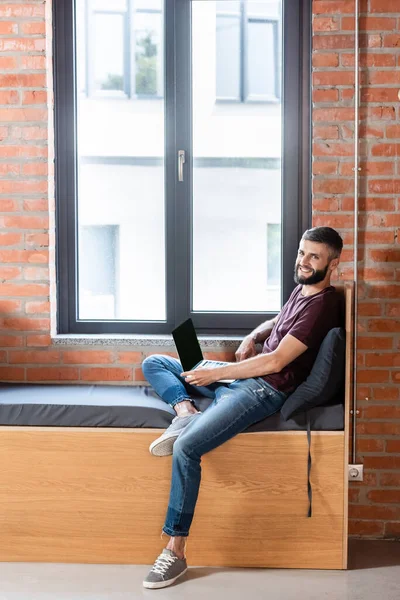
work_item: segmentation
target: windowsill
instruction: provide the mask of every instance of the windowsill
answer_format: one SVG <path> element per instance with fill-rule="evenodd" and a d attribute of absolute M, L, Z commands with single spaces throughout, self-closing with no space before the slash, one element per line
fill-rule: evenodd
<path fill-rule="evenodd" d="M 141 347 L 174 348 L 175 344 L 171 335 L 158 335 L 142 334 L 132 335 L 117 334 L 113 335 L 107 334 L 59 334 L 52 337 L 52 345 L 81 346 L 126 346 Z M 244 336 L 213 335 L 211 336 L 203 335 L 199 335 L 198 338 L 202 349 L 211 350 L 236 350 Z"/>

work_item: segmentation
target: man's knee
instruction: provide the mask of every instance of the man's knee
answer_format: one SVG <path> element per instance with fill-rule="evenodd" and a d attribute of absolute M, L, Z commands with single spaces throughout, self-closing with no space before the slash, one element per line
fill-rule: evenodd
<path fill-rule="evenodd" d="M 142 370 L 145 376 L 146 376 L 146 374 L 150 372 L 163 367 L 164 366 L 163 355 L 154 354 L 144 359 L 142 363 Z"/>

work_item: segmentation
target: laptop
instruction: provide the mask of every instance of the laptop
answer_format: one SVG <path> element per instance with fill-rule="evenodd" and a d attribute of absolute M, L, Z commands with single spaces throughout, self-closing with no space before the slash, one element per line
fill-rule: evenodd
<path fill-rule="evenodd" d="M 192 320 L 190 318 L 184 322 L 172 331 L 172 334 L 183 369 L 183 371 L 188 371 L 200 368 L 212 368 L 230 364 L 227 362 L 214 361 L 204 359 Z M 227 383 L 232 383 L 235 379 L 222 379 L 218 382 Z"/>

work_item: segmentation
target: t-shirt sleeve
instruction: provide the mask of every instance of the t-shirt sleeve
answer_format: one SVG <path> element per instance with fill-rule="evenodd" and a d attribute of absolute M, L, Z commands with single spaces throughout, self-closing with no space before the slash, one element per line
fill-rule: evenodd
<path fill-rule="evenodd" d="M 336 307 L 329 298 L 323 298 L 316 302 L 312 302 L 306 305 L 296 321 L 287 333 L 299 340 L 309 348 L 319 347 L 325 337 L 330 329 L 335 326 L 335 318 L 337 314 Z"/>

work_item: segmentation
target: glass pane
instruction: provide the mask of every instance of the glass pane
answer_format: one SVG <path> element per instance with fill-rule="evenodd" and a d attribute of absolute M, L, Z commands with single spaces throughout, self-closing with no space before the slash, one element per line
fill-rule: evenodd
<path fill-rule="evenodd" d="M 238 0 L 217 0 L 216 4 L 217 12 L 220 13 L 240 13 L 240 8 L 241 2 Z"/>
<path fill-rule="evenodd" d="M 136 88 L 135 90 L 137 95 L 162 95 L 162 19 L 160 14 L 156 13 L 147 13 L 137 12 L 135 16 L 135 28 L 136 48 L 135 57 L 136 65 L 135 82 Z"/>
<path fill-rule="evenodd" d="M 261 16 L 280 17 L 281 9 L 281 2 L 277 2 L 276 0 L 247 0 L 247 16 Z"/>
<path fill-rule="evenodd" d="M 240 96 L 240 19 L 236 17 L 217 16 L 216 21 L 216 67 L 214 59 L 214 70 L 216 78 L 216 94 L 219 99 L 238 99 Z"/>
<path fill-rule="evenodd" d="M 281 306 L 281 280 L 276 281 L 276 274 L 268 278 L 268 263 L 276 265 L 275 273 L 280 273 L 280 254 L 276 252 L 277 239 L 276 231 L 272 250 L 267 241 L 268 224 L 281 225 L 281 107 L 279 103 L 215 103 L 215 77 L 219 76 L 217 52 L 218 20 L 213 3 L 206 0 L 193 0 L 193 77 L 192 86 L 193 108 L 193 222 L 192 307 L 194 311 L 255 312 L 278 311 Z M 227 53 L 232 64 L 243 59 L 231 51 Z M 261 72 L 268 68 L 268 56 L 258 62 Z M 215 22 L 215 38 L 209 36 Z"/>
<path fill-rule="evenodd" d="M 86 0 L 86 3 L 90 1 L 90 6 L 91 10 L 96 11 L 119 12 L 126 11 L 127 9 L 128 0 L 112 0 L 114 1 L 106 0 Z M 81 0 L 81 4 L 85 3 Z"/>
<path fill-rule="evenodd" d="M 164 129 L 164 99 L 137 99 L 134 94 L 130 97 L 120 95 L 77 94 L 78 196 L 78 319 L 136 320 L 163 321 L 166 317 L 165 270 Z M 91 41 L 95 33 L 97 15 L 91 14 L 86 28 L 77 26 L 77 71 L 84 62 L 87 66 L 89 79 L 93 81 L 98 57 L 86 54 L 88 44 L 84 37 L 87 30 Z M 118 39 L 110 21 L 116 15 L 107 15 L 107 40 L 113 31 L 113 40 L 117 46 Z M 106 73 L 123 74 L 127 83 L 130 75 L 114 68 Z M 105 52 L 114 55 L 111 43 L 106 46 Z M 131 44 L 134 43 L 134 23 L 132 18 Z M 77 0 L 77 9 L 84 5 L 84 0 Z M 77 19 L 85 12 L 77 10 Z M 133 57 L 135 47 L 128 50 Z M 109 6 L 113 7 L 113 0 L 109 0 Z M 161 23 L 164 16 L 157 15 Z M 162 71 L 160 79 L 162 87 Z"/>
<path fill-rule="evenodd" d="M 164 2 L 163 0 L 134 0 L 134 6 L 136 10 L 140 9 L 141 10 L 157 10 L 162 11 Z"/>
<path fill-rule="evenodd" d="M 276 77 L 275 70 L 278 59 L 276 46 L 274 36 L 274 23 L 257 21 L 248 23 L 248 92 L 251 97 L 272 98 L 276 98 Z"/>
<path fill-rule="evenodd" d="M 123 15 L 117 14 L 108 14 L 98 13 L 93 15 L 94 42 L 93 47 L 94 71 L 94 86 L 96 90 L 114 90 L 123 91 L 124 85 L 124 19 Z M 109 44 L 104 43 L 105 38 L 109 40 Z"/>

